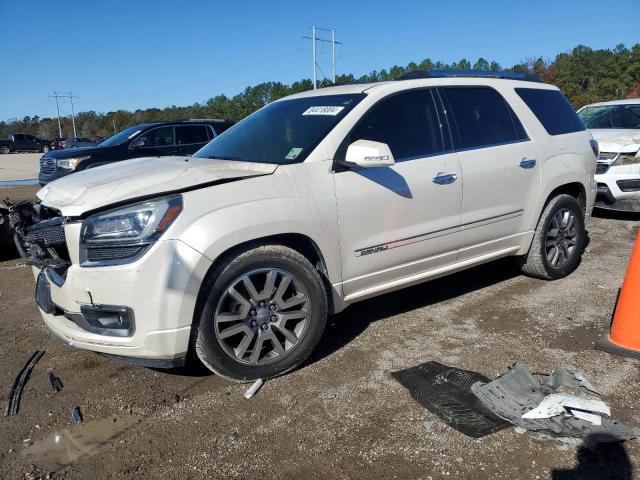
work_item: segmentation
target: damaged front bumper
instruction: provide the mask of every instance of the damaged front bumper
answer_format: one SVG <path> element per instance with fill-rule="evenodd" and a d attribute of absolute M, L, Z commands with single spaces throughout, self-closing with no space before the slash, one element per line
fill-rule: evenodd
<path fill-rule="evenodd" d="M 65 218 L 55 211 L 38 204 L 21 204 L 13 207 L 10 216 L 15 233 L 16 246 L 28 263 L 32 265 L 37 284 L 36 300 L 45 324 L 56 336 L 72 347 L 96 351 L 130 363 L 163 367 L 177 366 L 182 363 L 188 349 L 192 321 L 200 286 L 211 264 L 207 258 L 181 241 L 168 239 L 158 241 L 140 258 L 128 264 L 86 268 L 80 265 L 79 241 L 82 221 L 74 218 Z"/>

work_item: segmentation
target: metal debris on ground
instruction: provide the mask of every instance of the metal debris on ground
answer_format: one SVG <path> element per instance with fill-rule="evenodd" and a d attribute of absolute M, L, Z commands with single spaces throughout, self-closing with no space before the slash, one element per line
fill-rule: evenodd
<path fill-rule="evenodd" d="M 488 378 L 478 373 L 448 366 L 432 361 L 407 369 L 392 373 L 392 376 L 408 390 L 413 398 L 429 411 L 460 432 L 475 438 L 479 438 L 507 427 L 510 424 L 494 414 L 482 404 L 478 398 L 471 392 L 471 385 L 477 382 L 489 382 Z"/>
<path fill-rule="evenodd" d="M 63 387 L 63 385 L 59 377 L 55 376 L 51 371 L 49 374 L 49 378 L 51 385 L 53 389 L 56 393 L 60 391 Z"/>
<path fill-rule="evenodd" d="M 245 399 L 249 399 L 260 389 L 263 384 L 263 380 L 261 379 L 257 379 L 245 393 L 244 395 Z"/>
<path fill-rule="evenodd" d="M 10 416 L 15 415 L 18 413 L 22 391 L 27 381 L 32 370 L 36 364 L 44 354 L 46 351 L 36 351 L 30 358 L 18 375 L 15 380 L 10 393 L 9 400 L 5 413 L 5 416 Z"/>
<path fill-rule="evenodd" d="M 72 412 L 72 416 L 75 422 L 77 423 L 81 423 L 83 420 L 83 416 L 79 407 L 77 406 L 73 408 Z"/>
<path fill-rule="evenodd" d="M 589 437 L 592 443 L 621 441 L 637 438 L 632 429 L 608 417 L 610 412 L 608 406 L 600 400 L 584 399 L 569 395 L 558 395 L 552 385 L 586 389 L 592 393 L 598 391 L 579 374 L 573 373 L 569 375 L 562 373 L 543 382 L 534 377 L 522 364 L 516 364 L 504 375 L 491 382 L 480 381 L 473 384 L 471 390 L 486 407 L 499 417 L 527 430 L 537 431 L 555 437 L 575 437 L 582 438 Z M 576 382 L 580 383 L 577 387 L 573 386 Z"/>

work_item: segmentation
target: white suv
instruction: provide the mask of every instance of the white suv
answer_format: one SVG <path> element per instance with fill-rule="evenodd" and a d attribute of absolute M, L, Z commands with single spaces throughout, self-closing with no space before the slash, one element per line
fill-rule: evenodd
<path fill-rule="evenodd" d="M 269 104 L 209 143 L 193 156 L 135 159 L 86 171 L 52 182 L 38 193 L 41 203 L 14 205 L 11 217 L 21 254 L 35 264 L 36 299 L 47 327 L 70 346 L 97 351 L 138 364 L 169 367 L 182 364 L 188 352 L 194 352 L 211 370 L 225 377 L 243 380 L 272 377 L 297 367 L 310 355 L 321 336 L 329 313 L 337 313 L 352 303 L 502 257 L 515 256 L 525 274 L 553 280 L 570 274 L 580 262 L 586 235 L 585 222 L 596 198 L 594 141 L 560 90 L 526 75 L 456 76 L 445 73 L 415 72 L 398 81 L 330 87 L 291 96 Z"/>
<path fill-rule="evenodd" d="M 596 206 L 600 208 L 636 212 L 640 212 L 640 99 L 625 99 L 588 105 L 579 110 L 578 114 L 598 142 L 600 152 L 596 172 L 597 189 Z"/>

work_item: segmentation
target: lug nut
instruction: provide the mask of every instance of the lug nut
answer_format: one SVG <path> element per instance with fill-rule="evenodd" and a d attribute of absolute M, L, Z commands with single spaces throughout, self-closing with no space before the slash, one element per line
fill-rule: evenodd
<path fill-rule="evenodd" d="M 255 310 L 251 310 L 250 313 L 250 315 L 254 316 L 256 315 L 256 311 Z"/>
<path fill-rule="evenodd" d="M 270 319 L 271 319 L 272 322 L 276 322 L 277 318 L 277 316 L 275 315 L 271 315 Z"/>
<path fill-rule="evenodd" d="M 257 325 L 257 321 L 253 320 L 251 323 L 251 325 L 252 327 L 256 327 Z"/>
<path fill-rule="evenodd" d="M 276 310 L 276 306 L 277 305 L 274 304 L 270 305 L 270 309 L 271 311 L 275 311 Z"/>
<path fill-rule="evenodd" d="M 262 324 L 261 329 L 262 327 L 263 332 L 264 331 L 268 330 L 269 326 L 266 324 Z"/>
<path fill-rule="evenodd" d="M 263 301 L 264 302 L 260 302 L 260 307 L 265 307 L 266 303 Z"/>

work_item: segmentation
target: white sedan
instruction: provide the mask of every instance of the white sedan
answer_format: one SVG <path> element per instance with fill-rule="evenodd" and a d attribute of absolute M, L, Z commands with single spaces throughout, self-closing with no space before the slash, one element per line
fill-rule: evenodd
<path fill-rule="evenodd" d="M 597 165 L 596 176 L 598 191 L 596 206 L 600 208 L 640 212 L 640 99 L 626 99 L 592 104 L 581 108 L 578 113 L 586 127 L 591 130 L 594 137 L 598 142 L 600 152 Z"/>

